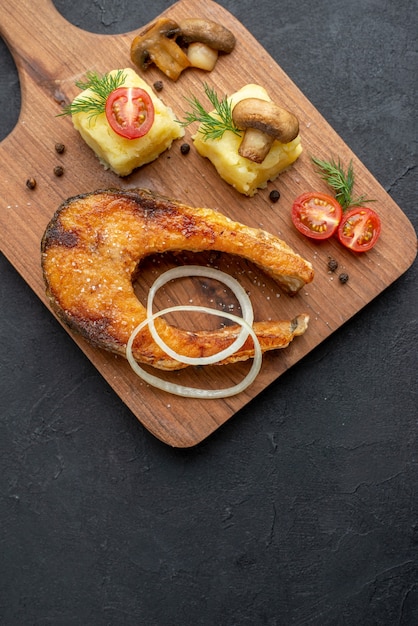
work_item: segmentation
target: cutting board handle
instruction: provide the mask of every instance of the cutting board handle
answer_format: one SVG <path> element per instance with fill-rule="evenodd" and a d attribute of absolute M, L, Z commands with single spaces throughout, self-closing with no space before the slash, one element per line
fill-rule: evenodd
<path fill-rule="evenodd" d="M 71 31 L 80 30 L 68 22 L 58 11 L 51 0 L 38 0 L 34 2 L 30 0 L 2 0 L 0 11 L 0 34 L 5 41 L 14 59 L 18 70 L 26 69 L 28 73 L 40 78 L 44 75 L 50 75 L 61 65 L 63 60 L 68 55 L 68 42 L 71 46 Z M 58 59 L 59 51 L 65 44 L 65 53 Z"/>
<path fill-rule="evenodd" d="M 109 51 L 126 50 L 120 56 L 129 62 L 129 55 L 126 51 L 131 34 L 105 35 L 86 31 L 72 24 L 61 15 L 50 0 L 1 0 L 0 9 L 0 34 L 5 41 L 15 62 L 19 77 L 22 100 L 21 116 L 30 115 L 37 99 L 36 92 L 41 91 L 46 98 L 37 98 L 43 101 L 43 107 L 52 106 L 54 115 L 58 112 L 57 106 L 68 102 L 77 92 L 74 86 L 77 80 L 84 76 L 86 70 L 92 68 L 103 72 L 108 70 L 107 58 L 112 55 Z"/>

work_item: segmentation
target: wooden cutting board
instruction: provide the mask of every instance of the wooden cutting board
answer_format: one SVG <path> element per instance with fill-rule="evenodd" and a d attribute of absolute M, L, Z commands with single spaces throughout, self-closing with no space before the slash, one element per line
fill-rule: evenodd
<path fill-rule="evenodd" d="M 134 375 L 125 360 L 95 349 L 74 334 L 74 339 L 116 392 L 146 428 L 170 446 L 189 447 L 202 441 L 290 367 L 330 335 L 408 269 L 416 255 L 416 235 L 411 224 L 401 210 L 283 71 L 241 24 L 223 8 L 211 1 L 181 0 L 164 13 L 172 18 L 201 17 L 221 22 L 235 34 L 238 43 L 233 53 L 220 58 L 214 71 L 208 74 L 195 70 L 187 70 L 175 84 L 152 68 L 143 76 L 150 85 L 161 78 L 165 86 L 160 96 L 180 119 L 189 108 L 185 98 L 194 95 L 203 98 L 203 81 L 213 86 L 220 96 L 232 93 L 247 83 L 256 82 L 265 87 L 273 100 L 294 112 L 299 117 L 304 151 L 300 159 L 273 184 L 250 199 L 239 194 L 219 178 L 210 163 L 192 150 L 186 157 L 180 153 L 179 143 L 153 163 L 122 179 L 104 170 L 73 128 L 70 118 L 57 117 L 62 105 L 79 93 L 74 83 L 90 69 L 103 73 L 116 68 L 132 67 L 129 52 L 134 32 L 111 36 L 88 33 L 69 24 L 55 9 L 50 0 L 3 0 L 0 12 L 0 32 L 10 49 L 18 69 L 22 94 L 22 107 L 17 126 L 0 145 L 0 181 L 1 249 L 42 301 L 46 302 L 40 264 L 40 241 L 45 228 L 54 212 L 64 199 L 77 194 L 107 187 L 146 187 L 189 204 L 220 209 L 229 216 L 251 226 L 264 228 L 279 236 L 314 264 L 315 280 L 293 299 L 280 292 L 274 284 L 243 260 L 224 257 L 180 258 L 180 262 L 210 263 L 232 273 L 236 273 L 252 298 L 256 319 L 287 318 L 303 311 L 310 314 L 310 329 L 287 348 L 265 356 L 261 373 L 253 385 L 241 394 L 224 400 L 183 399 L 149 387 Z M 293 197 L 309 189 L 327 191 L 310 164 L 310 154 L 322 158 L 339 157 L 347 164 L 353 159 L 358 192 L 377 200 L 373 206 L 380 214 L 383 224 L 381 239 L 371 253 L 355 256 L 333 240 L 317 245 L 301 237 L 292 227 L 289 211 Z M 235 384 L 247 372 L 248 364 L 186 370 L 173 376 L 183 384 L 214 385 Z M 138 286 L 138 298 L 146 297 L 146 286 L 174 260 L 154 257 L 144 266 L 144 284 Z M 349 282 L 343 285 L 326 270 L 329 257 L 337 259 L 341 270 L 349 273 Z M 281 197 L 277 205 L 269 202 L 269 191 L 274 188 L 280 189 Z M 67 149 L 61 156 L 54 150 L 55 142 L 63 142 Z M 64 166 L 64 176 L 57 178 L 53 173 L 55 165 Z M 25 184 L 30 176 L 37 180 L 36 188 L 30 191 Z M 185 138 L 188 142 L 196 128 L 189 127 Z M 191 298 L 196 303 L 200 295 L 196 289 Z"/>

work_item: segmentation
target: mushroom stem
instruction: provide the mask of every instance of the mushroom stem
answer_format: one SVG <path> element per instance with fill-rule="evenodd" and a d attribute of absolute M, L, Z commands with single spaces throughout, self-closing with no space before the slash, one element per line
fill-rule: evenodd
<path fill-rule="evenodd" d="M 252 128 L 248 128 L 245 132 L 238 151 L 241 156 L 250 160 L 256 163 L 262 163 L 269 152 L 274 142 L 274 137 L 258 129 Z"/>
<path fill-rule="evenodd" d="M 256 98 L 246 98 L 237 103 L 232 112 L 233 123 L 240 129 L 246 130 L 238 154 L 260 164 L 267 155 L 274 141 L 278 140 L 282 143 L 288 143 L 297 137 L 299 130 L 299 123 L 297 118 L 291 113 L 272 102 Z"/>
<path fill-rule="evenodd" d="M 203 43 L 199 42 L 192 42 L 187 49 L 187 55 L 192 67 L 193 67 L 207 71 L 212 71 L 216 64 L 218 57 L 218 51 Z"/>

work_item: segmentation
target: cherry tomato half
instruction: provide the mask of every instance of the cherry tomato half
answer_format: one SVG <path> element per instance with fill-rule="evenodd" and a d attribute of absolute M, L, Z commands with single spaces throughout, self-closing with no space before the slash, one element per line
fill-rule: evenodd
<path fill-rule="evenodd" d="M 107 119 L 112 129 L 120 136 L 130 139 L 137 139 L 147 134 L 153 124 L 154 118 L 154 107 L 150 95 L 144 90 L 138 87 L 120 87 L 111 92 L 106 101 L 105 111 Z"/>
<path fill-rule="evenodd" d="M 372 209 L 365 207 L 355 207 L 344 214 L 338 229 L 338 239 L 344 246 L 355 252 L 364 252 L 369 250 L 374 246 L 380 235 L 381 229 L 381 222 L 379 217 Z"/>
<path fill-rule="evenodd" d="M 321 240 L 329 238 L 335 233 L 342 218 L 342 210 L 341 206 L 336 199 L 329 195 L 317 192 L 307 192 L 295 199 L 292 208 L 292 220 L 295 226 L 302 234 L 313 239 Z"/>

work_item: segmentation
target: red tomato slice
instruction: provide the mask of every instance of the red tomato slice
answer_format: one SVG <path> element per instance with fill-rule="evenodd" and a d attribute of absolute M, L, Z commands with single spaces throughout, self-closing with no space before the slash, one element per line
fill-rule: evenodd
<path fill-rule="evenodd" d="M 150 95 L 144 90 L 138 87 L 120 87 L 111 92 L 106 101 L 105 111 L 107 119 L 112 129 L 120 136 L 130 139 L 137 139 L 147 134 L 153 124 L 154 118 L 154 107 Z"/>
<path fill-rule="evenodd" d="M 374 246 L 380 235 L 381 229 L 381 222 L 379 217 L 372 209 L 365 207 L 355 207 L 347 212 L 343 217 L 338 229 L 338 237 L 340 242 L 346 247 L 356 252 L 364 252 L 369 250 Z"/>
<path fill-rule="evenodd" d="M 301 233 L 310 238 L 319 240 L 323 240 L 329 238 L 335 233 L 342 218 L 342 210 L 341 206 L 336 199 L 329 195 L 317 192 L 307 192 L 295 199 L 292 208 L 292 220 L 295 226 Z"/>

